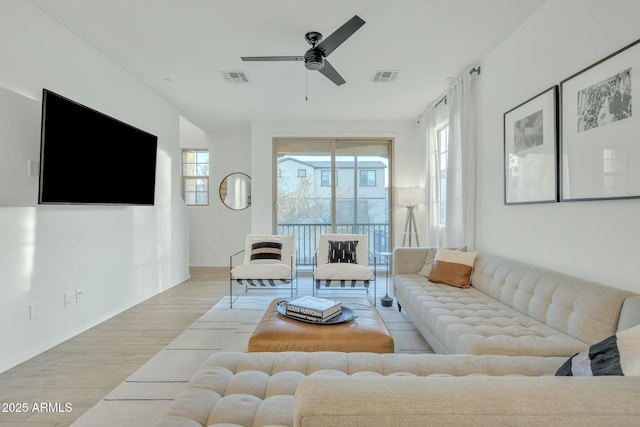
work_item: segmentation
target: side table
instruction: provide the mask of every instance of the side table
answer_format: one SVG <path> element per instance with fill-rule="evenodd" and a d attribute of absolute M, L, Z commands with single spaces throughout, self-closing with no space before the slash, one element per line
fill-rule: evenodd
<path fill-rule="evenodd" d="M 392 263 L 393 252 L 379 252 L 379 255 L 387 257 L 387 261 L 388 265 L 386 273 L 386 277 L 385 290 L 386 288 L 385 296 L 381 297 L 381 305 L 385 307 L 390 307 L 393 303 L 393 298 L 389 296 L 388 291 L 388 284 L 389 270 L 391 269 Z"/>

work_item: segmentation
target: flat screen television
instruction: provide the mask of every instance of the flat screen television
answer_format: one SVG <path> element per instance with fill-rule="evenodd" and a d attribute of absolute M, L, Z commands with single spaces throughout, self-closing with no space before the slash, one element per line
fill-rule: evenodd
<path fill-rule="evenodd" d="M 154 205 L 155 194 L 157 137 L 151 134 L 45 89 L 43 89 L 39 186 L 39 204 Z"/>

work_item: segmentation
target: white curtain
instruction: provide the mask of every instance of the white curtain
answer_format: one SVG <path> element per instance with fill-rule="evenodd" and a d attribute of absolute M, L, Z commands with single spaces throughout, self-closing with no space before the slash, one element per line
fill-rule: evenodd
<path fill-rule="evenodd" d="M 428 182 L 427 187 L 427 245 L 431 247 L 458 247 L 462 246 L 475 247 L 475 154 L 474 125 L 471 110 L 471 75 L 466 72 L 452 84 L 446 95 L 448 112 L 448 157 L 446 183 L 446 216 L 444 223 L 440 217 L 440 206 L 443 196 L 440 192 L 440 158 L 437 145 L 438 113 L 434 107 L 429 107 L 423 117 L 425 141 L 427 148 Z"/>
<path fill-rule="evenodd" d="M 425 187 L 426 195 L 425 199 L 426 201 L 427 247 L 439 247 L 443 245 L 444 239 L 444 229 L 441 225 L 441 214 L 440 207 L 443 198 L 441 193 L 441 189 L 439 176 L 440 166 L 440 159 L 437 140 L 437 130 L 441 122 L 442 110 L 438 110 L 434 105 L 430 105 L 420 119 L 421 133 L 423 137 L 427 155 L 427 182 Z"/>

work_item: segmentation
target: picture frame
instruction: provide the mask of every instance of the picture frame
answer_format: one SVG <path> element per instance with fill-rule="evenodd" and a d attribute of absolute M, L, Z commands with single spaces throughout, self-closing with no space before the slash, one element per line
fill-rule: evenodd
<path fill-rule="evenodd" d="M 554 85 L 517 106 L 504 113 L 504 205 L 540 203 L 553 203 L 558 201 L 557 158 L 559 128 L 558 107 L 558 86 Z"/>
<path fill-rule="evenodd" d="M 561 111 L 562 131 L 560 141 L 560 201 L 578 201 L 640 198 L 640 119 L 632 110 L 632 100 L 638 96 L 640 88 L 640 41 L 639 39 L 562 81 L 560 85 L 561 91 Z"/>

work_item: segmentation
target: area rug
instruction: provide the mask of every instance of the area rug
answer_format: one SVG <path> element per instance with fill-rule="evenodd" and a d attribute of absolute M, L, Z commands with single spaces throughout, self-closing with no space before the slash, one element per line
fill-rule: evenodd
<path fill-rule="evenodd" d="M 224 297 L 199 319 L 162 350 L 74 423 L 73 427 L 128 426 L 152 426 L 172 401 L 184 388 L 190 379 L 206 359 L 215 352 L 228 351 L 247 351 L 249 338 L 273 298 L 266 296 L 241 296 L 234 304 L 234 308 L 229 310 L 229 297 Z M 377 309 L 394 339 L 395 353 L 433 353 L 431 349 L 407 317 L 393 307 L 382 307 L 378 304 Z"/>

